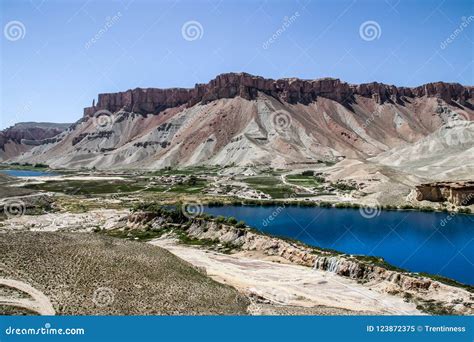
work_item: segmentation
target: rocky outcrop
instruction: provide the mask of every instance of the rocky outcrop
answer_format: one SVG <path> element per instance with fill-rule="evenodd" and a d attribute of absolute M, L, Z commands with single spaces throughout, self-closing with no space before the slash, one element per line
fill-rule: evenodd
<path fill-rule="evenodd" d="M 446 202 L 446 201 L 458 206 L 466 206 L 474 203 L 474 181 L 462 181 L 458 182 L 439 182 L 423 184 L 416 186 L 416 199 L 420 201 L 425 200 L 433 202 Z"/>
<path fill-rule="evenodd" d="M 67 129 L 71 124 L 44 123 L 28 122 L 23 123 L 18 123 L 0 132 L 0 160 L 4 160 L 20 154 L 30 149 L 35 146 L 47 143 L 57 142 L 54 137 Z M 7 149 L 6 145 L 10 145 Z"/>
<path fill-rule="evenodd" d="M 319 97 L 331 99 L 343 104 L 351 103 L 355 95 L 372 98 L 380 104 L 389 101 L 403 103 L 405 97 L 413 98 L 427 96 L 440 98 L 449 103 L 455 101 L 464 104 L 474 97 L 474 87 L 466 87 L 456 83 L 449 83 L 439 82 L 426 84 L 415 88 L 399 87 L 375 82 L 357 85 L 349 84 L 338 79 L 328 78 L 313 80 L 304 80 L 293 78 L 275 80 L 251 75 L 246 73 L 227 73 L 218 76 L 206 84 L 196 84 L 193 89 L 175 88 L 168 89 L 148 88 L 138 88 L 123 92 L 99 94 L 97 104 L 94 101 L 92 106 L 84 109 L 84 116 L 91 116 L 99 110 L 106 110 L 112 112 L 122 111 L 146 114 L 151 113 L 158 113 L 167 108 L 182 106 L 190 107 L 198 103 L 204 103 L 223 98 L 241 97 L 248 100 L 253 100 L 261 92 L 288 103 L 302 103 L 307 104 L 314 101 Z"/>
<path fill-rule="evenodd" d="M 51 138 L 57 135 L 62 132 L 70 126 L 70 124 L 42 123 L 26 122 L 24 123 L 18 123 L 13 126 L 6 129 L 0 132 L 0 148 L 3 149 L 4 145 L 7 141 L 12 141 L 18 143 L 26 142 L 31 141 L 39 141 L 45 139 Z"/>

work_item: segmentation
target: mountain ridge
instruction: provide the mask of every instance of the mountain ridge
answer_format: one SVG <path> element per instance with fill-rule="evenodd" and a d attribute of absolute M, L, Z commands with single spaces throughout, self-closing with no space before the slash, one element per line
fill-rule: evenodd
<path fill-rule="evenodd" d="M 273 80 L 244 73 L 221 74 L 206 84 L 197 85 L 191 89 L 176 89 L 140 88 L 117 93 L 100 94 L 94 106 L 85 108 L 83 117 L 64 132 L 12 160 L 18 162 L 45 163 L 53 167 L 88 168 L 94 167 L 99 169 L 122 168 L 154 169 L 166 167 L 200 165 L 269 165 L 276 168 L 292 168 L 302 165 L 316 164 L 321 161 L 339 161 L 345 158 L 367 159 L 400 146 L 413 143 L 431 134 L 447 123 L 474 120 L 474 87 L 440 82 L 413 88 L 398 87 L 376 83 L 353 85 L 332 78 L 310 81 L 295 79 Z"/>
<path fill-rule="evenodd" d="M 0 160 L 8 159 L 26 151 L 45 140 L 50 139 L 67 129 L 72 124 L 66 123 L 34 122 L 19 122 L 0 131 Z"/>
<path fill-rule="evenodd" d="M 324 78 L 312 80 L 305 80 L 296 78 L 268 79 L 246 73 L 225 73 L 219 75 L 207 83 L 196 84 L 194 88 L 137 88 L 115 93 L 99 93 L 97 103 L 93 102 L 92 106 L 84 108 L 84 116 L 90 116 L 99 110 L 106 110 L 113 112 L 121 110 L 143 114 L 160 112 L 164 109 L 184 105 L 189 108 L 198 103 L 205 104 L 221 98 L 233 98 L 237 96 L 250 100 L 255 100 L 259 91 L 271 96 L 292 104 L 299 103 L 308 104 L 320 97 L 328 98 L 344 104 L 353 102 L 353 96 L 357 95 L 372 98 L 379 104 L 389 101 L 403 103 L 403 97 L 411 98 L 425 96 L 438 97 L 449 103 L 453 101 L 458 101 L 463 105 L 467 104 L 469 99 L 474 98 L 474 86 L 464 86 L 458 83 L 437 82 L 429 83 L 416 87 L 402 87 L 376 82 L 357 84 L 351 84 L 336 78 Z"/>

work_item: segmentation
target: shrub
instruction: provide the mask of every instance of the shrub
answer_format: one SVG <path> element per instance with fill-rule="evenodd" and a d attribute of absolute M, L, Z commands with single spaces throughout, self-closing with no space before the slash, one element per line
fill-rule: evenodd
<path fill-rule="evenodd" d="M 230 217 L 227 219 L 227 223 L 234 225 L 235 224 L 238 222 L 236 218 L 232 217 Z"/>
<path fill-rule="evenodd" d="M 332 183 L 332 186 L 337 189 L 340 190 L 345 191 L 356 190 L 356 188 L 355 186 L 343 183 L 338 182 L 336 183 Z"/>
<path fill-rule="evenodd" d="M 216 222 L 221 223 L 225 222 L 225 217 L 220 215 L 221 216 L 217 216 L 216 218 Z"/>
<path fill-rule="evenodd" d="M 244 228 L 246 226 L 245 222 L 241 221 L 240 221 L 236 223 L 235 227 L 240 228 Z"/>

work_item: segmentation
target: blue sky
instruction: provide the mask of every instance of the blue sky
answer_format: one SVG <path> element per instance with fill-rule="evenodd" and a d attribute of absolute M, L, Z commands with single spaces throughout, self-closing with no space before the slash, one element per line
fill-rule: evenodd
<path fill-rule="evenodd" d="M 396 85 L 413 86 L 439 80 L 474 85 L 474 2 L 468 0 L 432 1 L 399 0 L 267 1 L 228 1 L 210 0 L 178 1 L 126 0 L 120 1 L 54 0 L 2 0 L 0 10 L 1 36 L 1 84 L 0 129 L 19 121 L 73 122 L 81 117 L 83 107 L 89 106 L 98 93 L 119 91 L 139 87 L 193 87 L 195 83 L 205 83 L 220 73 L 242 71 L 271 78 L 294 77 L 309 79 L 325 77 L 336 77 L 351 83 L 377 81 Z M 183 33 L 183 26 L 190 21 L 190 30 Z"/>

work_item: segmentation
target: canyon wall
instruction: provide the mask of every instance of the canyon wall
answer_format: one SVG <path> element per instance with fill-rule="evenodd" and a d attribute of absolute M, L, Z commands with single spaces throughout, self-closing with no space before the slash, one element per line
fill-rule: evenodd
<path fill-rule="evenodd" d="M 416 199 L 420 201 L 425 200 L 433 202 L 444 202 L 446 201 L 459 206 L 466 206 L 474 203 L 474 181 L 467 181 L 465 182 L 437 182 L 418 185 L 416 188 Z"/>
<path fill-rule="evenodd" d="M 303 80 L 294 78 L 274 80 L 243 73 L 227 73 L 218 76 L 206 84 L 196 84 L 193 89 L 175 88 L 166 89 L 150 88 L 138 88 L 124 92 L 99 94 L 97 103 L 84 109 L 84 116 L 91 116 L 99 110 L 106 110 L 111 112 L 124 111 L 144 114 L 151 113 L 158 113 L 164 109 L 183 105 L 187 107 L 192 106 L 200 102 L 204 103 L 223 98 L 232 98 L 238 96 L 251 101 L 257 97 L 259 91 L 288 103 L 309 103 L 316 100 L 319 96 L 331 99 L 343 104 L 351 104 L 355 95 L 372 98 L 378 103 L 389 101 L 403 103 L 405 97 L 410 98 L 427 96 L 440 98 L 449 103 L 456 101 L 463 105 L 474 96 L 474 87 L 466 87 L 456 83 L 449 83 L 439 82 L 426 84 L 415 88 L 401 87 L 374 82 L 365 84 L 355 85 L 349 84 L 338 79 L 328 78 L 313 80 Z"/>

